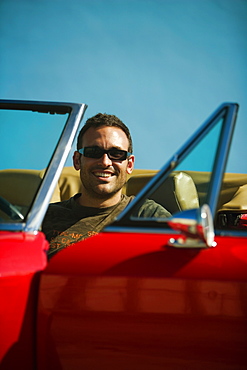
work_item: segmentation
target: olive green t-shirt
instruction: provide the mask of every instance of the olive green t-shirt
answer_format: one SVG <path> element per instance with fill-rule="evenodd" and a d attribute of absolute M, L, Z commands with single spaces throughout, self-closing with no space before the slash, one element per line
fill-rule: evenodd
<path fill-rule="evenodd" d="M 115 218 L 129 203 L 134 197 L 130 197 L 123 195 L 119 203 L 111 207 L 101 208 L 87 207 L 79 205 L 76 200 L 82 194 L 77 194 L 65 201 L 50 204 L 42 225 L 42 230 L 45 234 L 47 239 L 50 243 L 50 248 L 47 255 L 53 255 L 58 251 L 80 240 L 87 238 L 96 234 L 106 226 L 110 224 Z M 170 213 L 162 207 L 162 206 L 151 200 L 146 200 L 138 212 L 138 217 L 169 217 Z"/>

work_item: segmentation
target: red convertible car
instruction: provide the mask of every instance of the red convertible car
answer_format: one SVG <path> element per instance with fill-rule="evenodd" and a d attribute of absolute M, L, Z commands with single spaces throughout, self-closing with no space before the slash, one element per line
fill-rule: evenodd
<path fill-rule="evenodd" d="M 98 234 L 74 244 L 58 253 L 48 261 L 47 252 L 49 245 L 41 229 L 42 221 L 50 202 L 67 199 L 81 189 L 79 175 L 66 160 L 86 108 L 86 104 L 79 104 L 0 100 L 1 134 L 0 169 L 0 369 L 63 369 L 124 370 L 197 369 L 238 370 L 247 368 L 247 174 L 227 173 L 227 161 L 237 116 L 238 104 L 223 103 L 202 125 L 192 137 L 167 161 L 161 170 L 134 170 L 124 188 L 125 194 L 137 196 L 111 225 Z M 168 218 L 137 218 L 138 210 L 146 199 L 153 199 L 169 210 L 172 216 Z"/>

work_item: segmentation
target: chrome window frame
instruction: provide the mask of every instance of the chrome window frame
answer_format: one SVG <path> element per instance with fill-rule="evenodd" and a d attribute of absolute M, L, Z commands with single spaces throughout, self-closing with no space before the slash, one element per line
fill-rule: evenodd
<path fill-rule="evenodd" d="M 105 231 L 110 232 L 120 232 L 124 229 L 128 232 L 135 230 L 140 230 L 140 220 L 136 221 L 130 218 L 133 211 L 140 206 L 144 198 L 148 198 L 150 194 L 154 192 L 163 182 L 169 175 L 184 159 L 207 134 L 222 117 L 224 120 L 220 134 L 218 148 L 215 156 L 210 184 L 208 191 L 206 202 L 209 206 L 213 217 L 215 216 L 216 208 L 225 169 L 232 139 L 236 121 L 239 105 L 236 103 L 224 103 L 219 106 L 189 139 L 185 143 L 168 161 L 161 169 L 147 184 L 139 193 L 136 197 L 117 218 L 115 222 L 110 226 L 106 227 Z M 162 228 L 164 233 L 170 232 L 172 230 L 166 228 Z M 157 221 L 157 229 L 162 227 L 161 223 Z M 143 219 L 143 226 L 148 227 L 147 222 Z M 153 225 L 150 229 L 154 230 Z"/>
<path fill-rule="evenodd" d="M 41 113 L 62 114 L 68 113 L 69 115 L 57 144 L 54 142 L 55 149 L 46 170 L 40 186 L 35 197 L 27 218 L 26 222 L 6 223 L 0 224 L 0 230 L 15 231 L 21 231 L 34 233 L 38 231 L 41 225 L 44 216 L 48 207 L 51 198 L 69 153 L 72 147 L 73 142 L 82 119 L 87 108 L 87 104 L 56 102 L 33 101 L 13 100 L 0 100 L 0 109 L 36 111 Z"/>

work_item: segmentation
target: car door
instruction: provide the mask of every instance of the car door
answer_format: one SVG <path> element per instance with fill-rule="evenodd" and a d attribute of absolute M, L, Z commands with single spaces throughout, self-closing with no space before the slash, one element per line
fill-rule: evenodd
<path fill-rule="evenodd" d="M 54 256 L 43 273 L 40 286 L 38 328 L 38 369 L 137 369 L 245 369 L 247 361 L 245 347 L 246 334 L 247 280 L 246 230 L 230 230 L 217 223 L 219 210 L 224 209 L 225 193 L 221 191 L 225 180 L 224 174 L 238 107 L 234 104 L 224 104 L 216 110 L 202 126 L 145 187 L 113 224 L 97 235 L 73 245 Z M 141 219 L 136 216 L 138 210 L 147 198 L 162 201 L 172 196 L 165 191 L 168 180 L 181 173 L 190 176 L 198 197 L 198 206 L 194 209 L 188 208 L 174 213 L 170 219 Z M 176 200 L 181 197 L 180 188 Z"/>

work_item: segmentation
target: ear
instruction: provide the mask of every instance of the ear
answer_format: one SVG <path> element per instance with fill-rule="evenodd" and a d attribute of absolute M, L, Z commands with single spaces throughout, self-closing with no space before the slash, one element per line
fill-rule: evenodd
<path fill-rule="evenodd" d="M 134 163 L 135 159 L 134 155 L 131 155 L 128 159 L 127 169 L 126 170 L 128 174 L 131 174 L 133 170 L 134 166 Z"/>
<path fill-rule="evenodd" d="M 80 160 L 81 156 L 81 154 L 77 151 L 75 151 L 73 157 L 73 163 L 74 167 L 77 171 L 80 170 L 81 166 Z"/>

